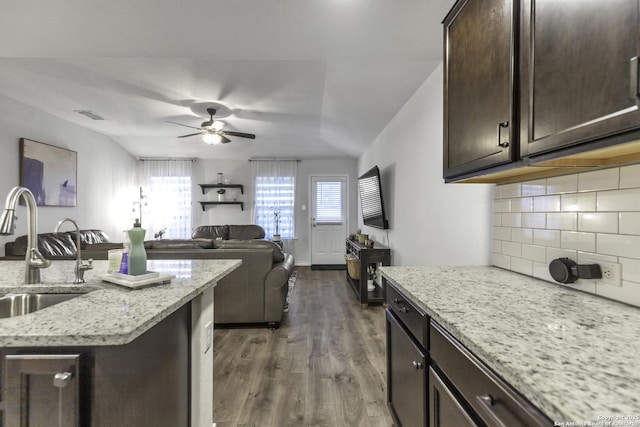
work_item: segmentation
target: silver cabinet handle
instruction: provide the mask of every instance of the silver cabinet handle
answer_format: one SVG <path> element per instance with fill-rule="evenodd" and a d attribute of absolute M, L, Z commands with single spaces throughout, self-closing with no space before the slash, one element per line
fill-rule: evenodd
<path fill-rule="evenodd" d="M 502 128 L 506 129 L 510 126 L 508 121 L 506 121 L 498 123 L 498 131 L 497 129 L 498 137 L 498 144 L 496 144 L 500 147 L 505 148 L 509 147 L 510 144 L 508 140 L 506 141 L 502 141 Z"/>
<path fill-rule="evenodd" d="M 56 373 L 54 376 L 53 382 L 53 386 L 60 388 L 63 388 L 67 386 L 73 376 L 73 374 L 69 372 L 63 372 L 61 373 Z"/>
<path fill-rule="evenodd" d="M 634 98 L 634 99 L 638 97 L 638 80 L 639 76 L 638 69 L 638 58 L 637 56 L 630 59 L 630 98 Z"/>
<path fill-rule="evenodd" d="M 416 370 L 420 370 L 423 369 L 423 364 L 420 362 L 414 360 L 412 363 L 414 367 Z"/>
<path fill-rule="evenodd" d="M 501 427 L 507 427 L 507 425 L 497 416 L 492 407 L 496 404 L 496 400 L 492 395 L 486 394 L 487 395 L 476 396 L 477 401 L 479 402 L 482 409 L 484 409 L 485 414 L 493 421 L 492 425 L 495 425 Z"/>

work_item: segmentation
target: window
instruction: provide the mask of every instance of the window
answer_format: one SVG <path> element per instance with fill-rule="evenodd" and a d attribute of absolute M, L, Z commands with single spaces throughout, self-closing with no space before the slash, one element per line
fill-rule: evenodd
<path fill-rule="evenodd" d="M 252 161 L 252 167 L 255 181 L 255 189 L 254 222 L 264 228 L 267 238 L 271 238 L 276 232 L 275 212 L 279 212 L 278 232 L 283 240 L 293 239 L 295 231 L 295 188 L 297 165 L 297 161 Z"/>
<path fill-rule="evenodd" d="M 342 190 L 343 186 L 342 182 L 328 181 L 317 181 L 315 191 L 316 196 L 314 217 L 317 224 L 340 224 L 343 222 L 342 213 L 342 199 L 343 201 Z"/>
<path fill-rule="evenodd" d="M 145 160 L 140 163 L 141 181 L 146 198 L 142 201 L 142 212 L 144 216 L 143 227 L 147 230 L 146 239 L 151 241 L 158 232 L 164 232 L 163 238 L 183 239 L 190 238 L 192 226 L 192 161 L 174 160 Z"/>

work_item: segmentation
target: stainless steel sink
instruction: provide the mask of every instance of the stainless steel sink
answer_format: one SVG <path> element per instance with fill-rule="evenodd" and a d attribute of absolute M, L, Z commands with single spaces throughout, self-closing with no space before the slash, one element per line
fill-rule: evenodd
<path fill-rule="evenodd" d="M 0 296 L 0 319 L 24 315 L 43 309 L 62 302 L 66 301 L 84 294 L 82 293 L 23 293 L 19 294 L 9 294 Z"/>

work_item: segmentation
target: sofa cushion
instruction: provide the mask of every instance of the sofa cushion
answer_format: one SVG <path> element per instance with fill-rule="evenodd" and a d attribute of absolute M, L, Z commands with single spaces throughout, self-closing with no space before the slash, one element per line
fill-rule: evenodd
<path fill-rule="evenodd" d="M 106 243 L 110 242 L 109 237 L 104 231 L 96 229 L 89 230 L 80 230 L 80 234 L 81 248 L 84 249 L 88 245 L 100 243 Z M 65 234 L 69 234 L 75 241 L 76 231 L 70 231 Z"/>
<path fill-rule="evenodd" d="M 252 239 L 265 239 L 265 230 L 261 226 L 254 224 L 248 224 L 246 225 L 229 225 L 229 239 L 247 240 Z"/>
<path fill-rule="evenodd" d="M 75 257 L 77 252 L 75 242 L 69 234 L 65 233 L 46 233 L 38 236 L 38 248 L 42 255 L 47 258 L 50 257 L 60 257 L 62 256 Z"/>
<path fill-rule="evenodd" d="M 211 249 L 215 246 L 213 245 L 214 240 L 210 239 L 200 238 L 195 238 L 193 239 L 166 239 L 151 241 L 151 249 Z"/>
<path fill-rule="evenodd" d="M 228 240 L 217 240 L 213 242 L 215 249 L 272 249 L 273 262 L 282 262 L 284 259 L 284 254 L 278 245 L 270 241 L 255 239 L 244 240 L 234 239 Z"/>
<path fill-rule="evenodd" d="M 114 249 L 122 249 L 123 247 L 123 243 L 105 242 L 101 242 L 103 243 L 98 243 L 87 245 L 88 246 L 82 248 L 82 251 L 106 251 Z"/>
<path fill-rule="evenodd" d="M 229 225 L 207 225 L 197 227 L 192 233 L 192 238 L 195 239 L 199 238 L 212 239 L 220 239 L 225 240 L 229 239 Z"/>
<path fill-rule="evenodd" d="M 44 257 L 64 256 L 65 257 L 75 257 L 76 251 L 75 240 L 68 233 L 44 233 L 38 235 L 38 249 Z M 27 248 L 27 235 L 17 237 L 13 244 L 12 253 L 6 255 L 19 256 L 25 256 Z"/>

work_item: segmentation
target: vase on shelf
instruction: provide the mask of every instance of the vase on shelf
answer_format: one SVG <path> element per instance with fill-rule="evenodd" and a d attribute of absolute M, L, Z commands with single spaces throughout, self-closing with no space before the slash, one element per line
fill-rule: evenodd
<path fill-rule="evenodd" d="M 367 280 L 367 291 L 370 292 L 375 290 L 374 278 L 373 280 L 372 278 Z"/>

